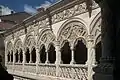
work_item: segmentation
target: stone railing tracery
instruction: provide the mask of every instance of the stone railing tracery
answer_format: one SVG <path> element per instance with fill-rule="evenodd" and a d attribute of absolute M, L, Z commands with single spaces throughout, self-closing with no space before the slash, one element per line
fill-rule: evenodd
<path fill-rule="evenodd" d="M 7 65 L 7 69 L 12 70 L 13 66 L 13 64 L 8 62 Z"/>
<path fill-rule="evenodd" d="M 59 70 L 59 77 L 68 78 L 76 79 L 83 80 L 87 80 L 87 66 L 83 65 L 66 65 L 68 64 L 64 65 L 66 64 L 61 64 Z"/>
<path fill-rule="evenodd" d="M 22 63 L 16 63 L 15 62 L 14 67 L 13 69 L 17 71 L 22 71 L 23 65 Z"/>
<path fill-rule="evenodd" d="M 38 70 L 38 74 L 46 75 L 51 76 L 56 76 L 56 65 L 54 64 L 39 64 Z"/>
<path fill-rule="evenodd" d="M 25 63 L 24 68 L 24 72 L 32 73 L 36 73 L 36 64 L 32 63 Z"/>
<path fill-rule="evenodd" d="M 14 65 L 10 64 L 7 65 L 8 70 L 18 71 L 21 72 L 30 74 L 35 74 L 49 76 L 61 78 L 73 79 L 78 80 L 88 80 L 88 74 L 87 65 L 83 65 L 81 64 L 82 65 L 78 64 L 80 65 L 76 64 L 73 65 L 69 64 L 59 64 L 58 73 L 58 75 L 56 75 L 57 70 L 56 69 L 56 64 L 47 64 L 39 63 L 38 66 L 35 65 L 37 64 L 33 63 L 25 63 L 24 66 L 23 65 L 22 63 L 15 63 Z M 36 70 L 39 70 L 37 72 L 36 74 Z M 23 66 L 24 67 L 24 70 L 23 72 Z M 35 68 L 37 67 L 37 69 Z"/>

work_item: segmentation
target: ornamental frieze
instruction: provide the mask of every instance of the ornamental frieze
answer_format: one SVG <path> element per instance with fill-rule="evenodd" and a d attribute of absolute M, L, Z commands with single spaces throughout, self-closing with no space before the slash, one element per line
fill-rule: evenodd
<path fill-rule="evenodd" d="M 53 15 L 52 18 L 52 23 L 55 23 L 60 21 L 71 17 L 74 16 L 78 15 L 82 13 L 87 12 L 86 5 L 85 1 L 84 3 L 76 5 L 73 7 L 66 10 L 64 10 L 61 12 Z M 98 6 L 94 1 L 93 4 L 92 9 L 93 7 L 93 9 L 98 7 Z"/>

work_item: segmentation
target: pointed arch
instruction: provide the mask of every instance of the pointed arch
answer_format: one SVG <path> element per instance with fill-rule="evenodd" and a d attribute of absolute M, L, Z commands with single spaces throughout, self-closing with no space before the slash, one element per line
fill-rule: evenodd
<path fill-rule="evenodd" d="M 32 62 L 35 63 L 36 61 L 36 49 L 33 45 L 31 52 L 32 58 Z"/>
<path fill-rule="evenodd" d="M 74 46 L 76 46 L 78 42 L 79 41 L 81 41 L 85 44 L 83 45 L 87 45 L 87 41 L 84 39 L 86 38 L 80 37 L 74 40 Z"/>
<path fill-rule="evenodd" d="M 20 47 L 20 52 L 19 50 L 20 54 L 19 52 L 20 59 L 20 63 L 24 62 L 23 61 L 23 51 Z"/>
<path fill-rule="evenodd" d="M 55 63 L 56 59 L 56 53 L 55 48 L 53 43 L 50 43 L 48 46 L 48 58 L 50 62 L 51 63 Z"/>
<path fill-rule="evenodd" d="M 70 44 L 67 40 L 63 42 L 65 43 L 64 44 L 61 49 L 61 58 L 63 62 L 63 64 L 70 64 L 71 58 L 71 53 Z"/>
<path fill-rule="evenodd" d="M 10 62 L 10 51 L 8 51 L 7 56 L 7 62 Z"/>
<path fill-rule="evenodd" d="M 85 41 L 83 38 L 78 38 L 80 39 L 76 39 L 74 46 L 74 57 L 76 64 L 85 64 L 85 63 L 87 60 L 87 49 Z"/>
<path fill-rule="evenodd" d="M 40 47 L 40 59 L 41 63 L 45 63 L 46 59 L 46 49 L 44 44 L 43 43 Z"/>
<path fill-rule="evenodd" d="M 25 55 L 26 59 L 26 63 L 29 63 L 30 59 L 30 51 L 28 47 L 24 48 L 26 49 Z"/>

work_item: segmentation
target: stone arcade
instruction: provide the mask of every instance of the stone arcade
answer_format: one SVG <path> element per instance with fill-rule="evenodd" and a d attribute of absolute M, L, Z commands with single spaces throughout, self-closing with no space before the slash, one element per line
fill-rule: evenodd
<path fill-rule="evenodd" d="M 101 18 L 100 9 L 98 5 L 94 2 L 93 1 L 92 12 L 91 17 L 89 17 L 89 14 L 86 8 L 86 4 L 84 0 L 72 0 L 68 2 L 66 1 L 62 1 L 55 4 L 48 8 L 44 11 L 39 13 L 24 20 L 19 24 L 16 25 L 5 33 L 5 64 L 9 73 L 13 74 L 16 79 L 23 80 L 23 79 L 28 80 L 38 79 L 41 80 L 92 80 L 92 76 L 94 73 L 92 69 L 94 67 L 100 63 L 99 61 L 101 56 Z"/>

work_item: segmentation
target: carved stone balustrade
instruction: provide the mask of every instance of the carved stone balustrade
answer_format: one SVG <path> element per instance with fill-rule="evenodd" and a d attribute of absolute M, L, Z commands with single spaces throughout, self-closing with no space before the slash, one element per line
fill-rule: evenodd
<path fill-rule="evenodd" d="M 83 80 L 87 80 L 87 73 L 88 75 L 87 70 L 87 66 L 83 65 L 69 65 L 61 64 L 60 67 L 59 77 L 68 78 L 76 79 Z"/>
<path fill-rule="evenodd" d="M 24 72 L 32 73 L 36 73 L 36 64 L 32 63 L 26 63 L 24 66 Z"/>
<path fill-rule="evenodd" d="M 7 69 L 12 70 L 13 68 L 13 64 L 11 63 L 7 63 Z"/>
<path fill-rule="evenodd" d="M 38 70 L 38 74 L 46 75 L 51 76 L 56 76 L 56 65 L 54 64 L 39 64 Z"/>
<path fill-rule="evenodd" d="M 22 63 L 15 63 L 13 70 L 20 71 L 22 71 L 23 65 Z"/>

